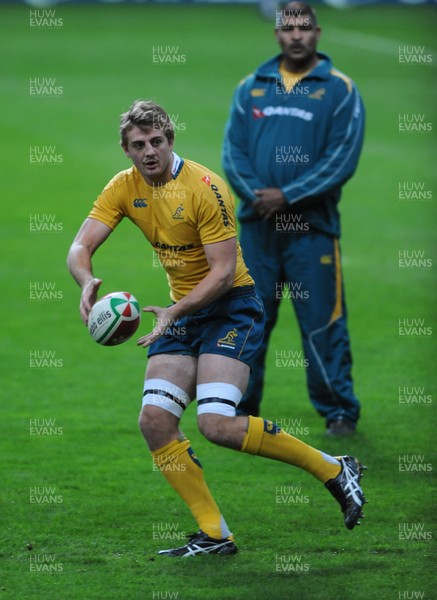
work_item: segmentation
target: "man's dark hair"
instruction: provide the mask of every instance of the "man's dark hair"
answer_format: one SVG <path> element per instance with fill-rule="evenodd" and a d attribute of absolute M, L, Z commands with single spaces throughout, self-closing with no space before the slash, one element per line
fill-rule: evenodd
<path fill-rule="evenodd" d="M 280 5 L 280 10 L 282 14 L 283 18 L 288 16 L 297 18 L 306 16 L 310 18 L 313 25 L 317 28 L 318 24 L 316 13 L 314 9 L 310 5 L 303 2 L 297 1 L 292 2 L 284 3 Z"/>

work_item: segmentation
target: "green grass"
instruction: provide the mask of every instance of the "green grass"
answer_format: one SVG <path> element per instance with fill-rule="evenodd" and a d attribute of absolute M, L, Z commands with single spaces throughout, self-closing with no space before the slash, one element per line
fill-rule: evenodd
<path fill-rule="evenodd" d="M 363 525 L 350 533 L 342 526 L 340 511 L 325 490 L 305 472 L 210 445 L 198 434 L 194 407 L 190 408 L 183 424 L 204 467 L 209 484 L 237 538 L 240 554 L 224 559 L 212 556 L 192 561 L 158 560 L 156 551 L 168 542 L 156 539 L 155 529 L 177 524 L 179 533 L 193 531 L 192 516 L 156 471 L 136 425 L 146 356 L 133 342 L 111 349 L 95 346 L 78 318 L 79 291 L 66 271 L 64 256 L 94 198 L 114 173 L 128 166 L 118 145 L 118 116 L 136 97 L 154 97 L 183 125 L 175 147 L 182 154 L 220 171 L 221 139 L 235 83 L 276 51 L 270 25 L 258 17 L 256 7 L 56 6 L 56 15 L 64 20 L 59 31 L 33 30 L 29 28 L 29 8 L 2 6 L 1 43 L 3 105 L 1 161 L 5 216 L 1 223 L 4 323 L 1 337 L 2 419 L 0 420 L 0 447 L 2 456 L 1 559 L 0 597 L 17 600 L 143 600 L 153 598 L 208 599 L 376 600 L 423 592 L 425 599 L 435 596 L 435 306 L 436 305 L 435 197 L 429 202 L 398 201 L 398 186 L 403 181 L 422 182 L 435 193 L 435 133 L 398 133 L 398 114 L 423 113 L 435 125 L 435 9 L 404 6 L 336 11 L 320 7 L 318 13 L 325 30 L 320 48 L 357 81 L 368 111 L 366 143 L 358 173 L 346 187 L 341 207 L 343 216 L 343 258 L 350 318 L 356 388 L 364 407 L 359 431 L 354 439 L 334 440 L 324 438 L 323 423 L 307 401 L 303 369 L 275 369 L 274 349 L 300 349 L 299 334 L 289 305 L 283 304 L 270 349 L 263 414 L 276 419 L 299 419 L 305 433 L 301 439 L 332 454 L 348 452 L 359 456 L 370 467 L 363 482 L 370 502 Z M 104 281 L 104 292 L 128 288 L 143 304 L 163 304 L 168 300 L 167 284 L 161 271 L 153 267 L 152 253 L 139 232 L 124 222 L 95 257 L 95 271 Z M 422 66 L 398 65 L 398 45 L 425 45 L 434 63 Z M 64 162 L 58 166 L 29 165 L 29 146 L 55 145 Z M 153 46 L 177 45 L 186 57 L 185 65 L 153 65 Z M 423 319 L 433 328 L 433 336 L 399 338 L 398 318 Z M 399 269 L 398 253 L 403 250 L 423 250 L 435 265 L 430 269 Z M 64 93 L 59 97 L 33 97 L 29 93 L 29 78 L 55 78 Z M 422 455 L 432 473 L 399 473 L 399 455 Z M 30 283 L 53 283 L 61 298 L 40 303 L 29 299 Z M 399 402 L 399 387 L 424 387 L 430 404 L 404 405 Z M 59 233 L 30 233 L 29 215 L 54 215 Z M 30 351 L 54 352 L 59 368 L 30 369 Z M 60 435 L 30 436 L 30 419 L 52 420 Z M 302 504 L 279 505 L 277 487 L 301 487 Z M 432 540 L 399 540 L 399 527 L 406 523 L 422 527 Z M 53 487 L 56 500 L 40 506 L 30 502 L 30 487 Z M 298 557 L 308 572 L 279 573 L 277 561 Z M 52 555 L 56 573 L 31 572 L 31 557 L 44 563 Z M 146 332 L 152 322 L 145 317 L 141 329 Z"/>

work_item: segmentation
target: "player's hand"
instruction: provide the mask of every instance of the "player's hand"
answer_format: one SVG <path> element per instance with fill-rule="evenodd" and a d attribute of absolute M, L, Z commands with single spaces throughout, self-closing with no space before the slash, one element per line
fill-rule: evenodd
<path fill-rule="evenodd" d="M 171 310 L 171 308 L 164 308 L 156 306 L 149 306 L 142 308 L 143 312 L 154 312 L 156 319 L 156 323 L 152 331 L 138 340 L 137 345 L 145 348 L 149 346 L 163 335 L 168 327 L 174 326 L 175 319 Z"/>
<path fill-rule="evenodd" d="M 95 303 L 97 299 L 97 294 L 101 284 L 102 280 L 97 278 L 93 278 L 83 287 L 80 302 L 80 312 L 83 322 L 87 325 L 88 321 L 88 317 L 92 307 Z"/>
<path fill-rule="evenodd" d="M 263 220 L 267 220 L 278 211 L 287 207 L 287 203 L 283 194 L 279 188 L 266 188 L 262 189 L 258 189 L 254 190 L 257 197 L 253 204 L 253 206 L 256 211 Z"/>

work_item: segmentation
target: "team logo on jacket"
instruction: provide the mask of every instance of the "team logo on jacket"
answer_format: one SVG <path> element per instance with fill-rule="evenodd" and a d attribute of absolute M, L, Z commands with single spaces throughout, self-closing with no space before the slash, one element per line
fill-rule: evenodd
<path fill-rule="evenodd" d="M 236 328 L 235 328 L 231 330 L 225 335 L 225 336 L 219 339 L 218 338 L 217 345 L 219 347 L 223 347 L 233 349 L 235 348 L 236 344 L 235 338 L 238 337 L 238 333 Z"/>
<path fill-rule="evenodd" d="M 324 88 L 320 88 L 308 96 L 308 98 L 320 100 L 322 100 L 324 95 L 326 94 L 326 89 Z"/>
<path fill-rule="evenodd" d="M 205 175 L 201 180 L 209 186 L 211 185 L 211 179 L 209 175 Z"/>
<path fill-rule="evenodd" d="M 253 117 L 256 119 L 264 117 L 264 115 L 262 110 L 257 108 L 258 107 L 253 107 Z"/>

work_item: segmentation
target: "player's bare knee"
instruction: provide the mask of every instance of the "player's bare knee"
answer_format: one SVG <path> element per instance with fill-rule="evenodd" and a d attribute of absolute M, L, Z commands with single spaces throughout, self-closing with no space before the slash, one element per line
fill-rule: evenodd
<path fill-rule="evenodd" d="M 236 412 L 236 408 L 241 398 L 242 394 L 238 387 L 232 384 L 220 382 L 213 382 L 197 385 L 198 419 L 198 423 L 200 431 L 207 439 L 213 443 L 229 447 L 234 447 L 232 431 Z"/>
<path fill-rule="evenodd" d="M 153 432 L 159 429 L 160 425 L 162 429 L 162 411 L 152 406 L 144 406 L 141 411 L 139 417 L 139 426 L 141 431 L 146 439 Z"/>
<path fill-rule="evenodd" d="M 185 409 L 192 400 L 186 392 L 174 384 L 166 380 L 154 378 L 156 379 L 145 379 L 142 407 L 139 419 L 139 426 L 151 450 L 159 448 L 167 444 L 179 434 L 179 422 Z"/>
<path fill-rule="evenodd" d="M 230 418 L 220 415 L 207 413 L 198 416 L 198 422 L 199 430 L 206 439 L 211 442 L 218 445 L 225 445 Z"/>

